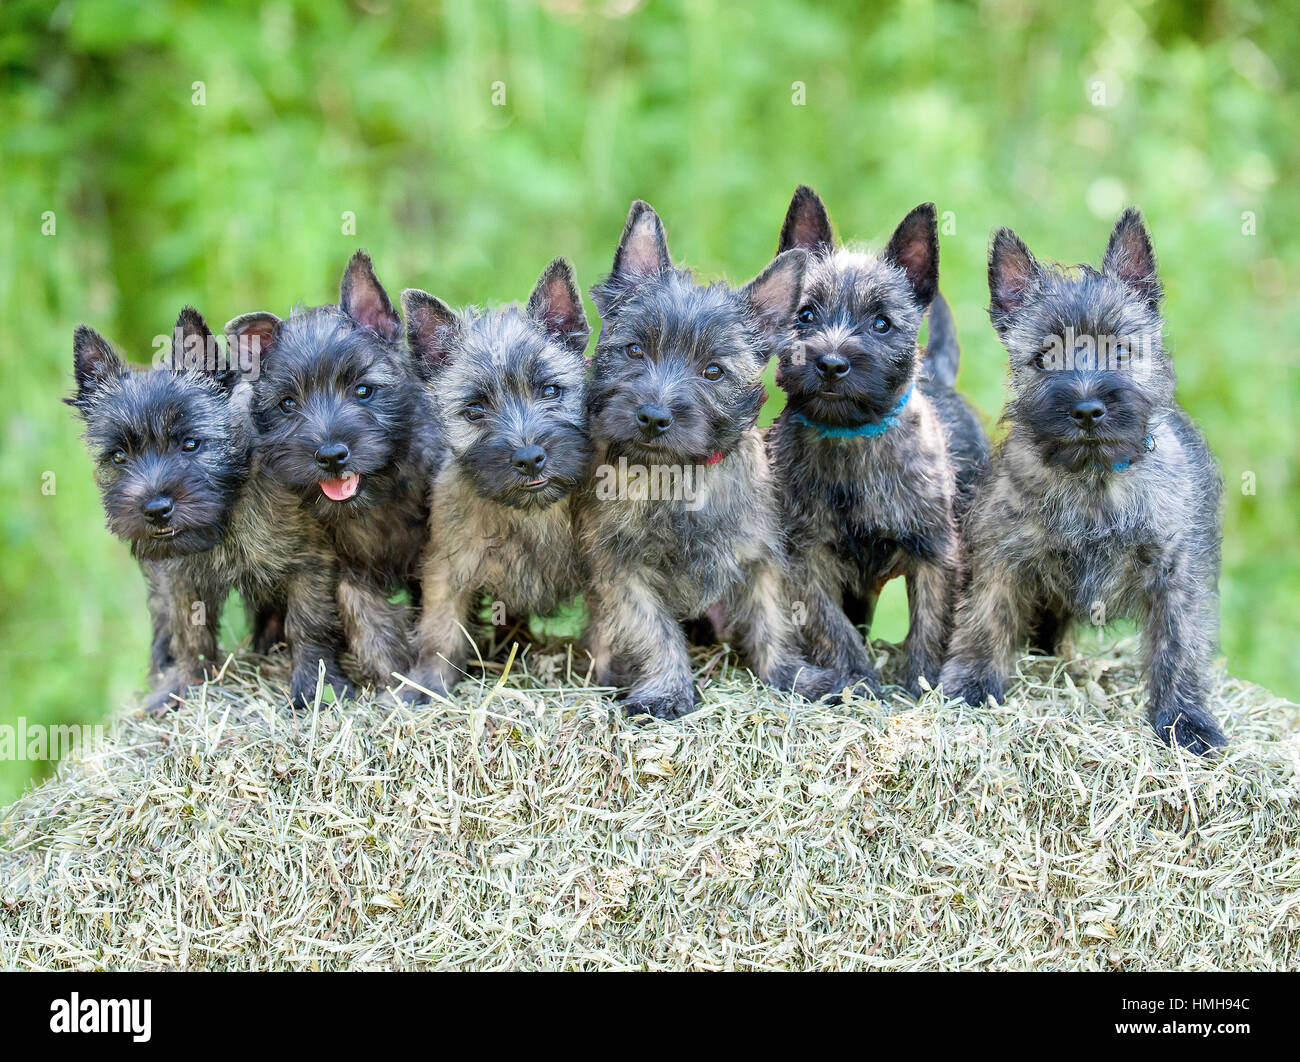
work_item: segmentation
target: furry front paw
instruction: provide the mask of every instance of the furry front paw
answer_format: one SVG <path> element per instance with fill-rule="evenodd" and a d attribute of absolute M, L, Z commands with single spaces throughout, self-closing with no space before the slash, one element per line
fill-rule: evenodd
<path fill-rule="evenodd" d="M 701 700 L 699 693 L 694 690 L 675 693 L 639 693 L 634 690 L 622 702 L 629 718 L 646 715 L 661 719 L 672 720 L 689 714 L 699 707 Z"/>
<path fill-rule="evenodd" d="M 151 716 L 160 717 L 178 708 L 177 691 L 167 690 L 155 690 L 145 697 L 142 703 L 144 711 Z"/>
<path fill-rule="evenodd" d="M 794 678 L 793 685 L 794 692 L 811 701 L 817 701 L 829 695 L 838 693 L 844 688 L 840 683 L 840 676 L 835 671 L 810 665 L 800 666 Z"/>
<path fill-rule="evenodd" d="M 958 666 L 949 665 L 945 667 L 940 677 L 944 695 L 950 699 L 964 701 L 971 706 L 982 707 L 988 704 L 990 699 L 997 703 L 1002 703 L 1005 698 L 1004 683 L 995 675 Z"/>
<path fill-rule="evenodd" d="M 412 656 L 407 646 L 395 641 L 386 645 L 377 644 L 369 647 L 366 653 L 353 652 L 350 657 L 351 669 L 362 683 L 380 690 L 397 684 L 396 675 L 410 675 L 413 663 Z"/>
<path fill-rule="evenodd" d="M 1204 711 L 1181 709 L 1166 709 L 1157 713 L 1152 724 L 1162 742 L 1179 745 L 1198 755 L 1205 756 L 1216 752 L 1227 745 L 1227 740 L 1215 721 Z"/>
<path fill-rule="evenodd" d="M 168 671 L 162 676 L 157 685 L 145 698 L 142 705 L 146 713 L 156 717 L 161 717 L 179 706 L 180 700 L 189 689 L 203 681 L 203 676 L 185 672 Z"/>
<path fill-rule="evenodd" d="M 413 706 L 426 705 L 432 702 L 431 694 L 442 699 L 450 696 L 451 688 L 438 670 L 418 670 L 408 676 L 410 681 L 402 686 L 399 695 L 403 701 Z"/>
<path fill-rule="evenodd" d="M 787 663 L 778 664 L 760 676 L 766 685 L 781 691 L 794 692 L 807 699 L 815 701 L 839 692 L 843 687 L 842 676 L 834 670 L 820 667 L 799 658 Z"/>
<path fill-rule="evenodd" d="M 794 685 L 795 692 L 812 701 L 822 701 L 829 704 L 841 704 L 847 699 L 864 694 L 879 698 L 881 691 L 880 679 L 874 672 L 858 670 L 847 672 L 805 665 L 798 670 Z"/>
<path fill-rule="evenodd" d="M 873 698 L 880 699 L 882 692 L 882 683 L 877 673 L 873 670 L 860 670 L 840 675 L 837 681 L 838 686 L 836 702 L 855 696 L 868 695 Z"/>
<path fill-rule="evenodd" d="M 311 708 L 315 702 L 319 673 L 314 667 L 294 673 L 291 683 L 291 700 L 294 708 Z M 355 691 L 350 681 L 340 672 L 335 669 L 327 669 L 322 684 L 322 692 L 328 687 L 332 687 L 334 700 L 339 702 L 354 697 Z"/>
<path fill-rule="evenodd" d="M 903 687 L 913 699 L 919 698 L 925 693 L 927 688 L 932 689 L 939 685 L 940 668 L 927 666 L 908 670 L 904 677 Z M 925 680 L 926 686 L 922 685 L 921 679 Z"/>
<path fill-rule="evenodd" d="M 356 695 L 356 688 L 347 676 L 341 670 L 331 670 L 325 676 L 325 685 L 333 688 L 334 696 L 336 701 L 342 701 L 354 699 Z"/>

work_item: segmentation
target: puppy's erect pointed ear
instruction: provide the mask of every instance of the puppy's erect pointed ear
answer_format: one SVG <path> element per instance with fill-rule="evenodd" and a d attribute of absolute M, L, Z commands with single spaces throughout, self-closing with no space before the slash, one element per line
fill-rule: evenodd
<path fill-rule="evenodd" d="M 358 324 L 376 333 L 385 340 L 396 342 L 401 335 L 402 323 L 385 290 L 376 277 L 369 256 L 361 249 L 354 253 L 343 275 L 340 287 L 340 308 Z"/>
<path fill-rule="evenodd" d="M 622 278 L 634 278 L 655 275 L 672 267 L 663 225 L 655 210 L 646 202 L 637 199 L 631 206 L 613 263 L 612 274 Z"/>
<path fill-rule="evenodd" d="M 170 368 L 174 371 L 193 371 L 202 372 L 210 375 L 228 389 L 233 388 L 238 379 L 238 372 L 231 366 L 201 313 L 191 306 L 182 307 L 173 329 Z"/>
<path fill-rule="evenodd" d="M 990 250 L 988 271 L 990 295 L 990 316 L 995 328 L 1000 332 L 1006 328 L 1010 320 L 1023 306 L 1029 294 L 1039 282 L 1039 266 L 1029 249 L 1010 228 L 1001 228 L 995 233 Z"/>
<path fill-rule="evenodd" d="M 223 330 L 227 340 L 229 361 L 244 377 L 255 379 L 260 373 L 263 360 L 269 356 L 279 337 L 283 322 L 273 313 L 262 311 L 256 311 L 237 316 L 226 323 Z"/>
<path fill-rule="evenodd" d="M 790 324 L 802 289 L 802 283 L 807 261 L 807 253 L 800 249 L 792 249 L 777 256 L 764 271 L 745 286 L 742 291 L 765 334 L 771 337 Z"/>
<path fill-rule="evenodd" d="M 929 305 L 938 289 L 938 271 L 939 253 L 936 210 L 934 203 L 924 203 L 912 210 L 897 227 L 883 253 L 883 258 L 899 266 L 906 274 L 915 299 L 923 308 Z"/>
<path fill-rule="evenodd" d="M 568 349 L 577 353 L 585 352 L 590 330 L 573 268 L 565 258 L 557 257 L 543 271 L 527 303 L 527 314 L 539 323 L 545 331 Z"/>
<path fill-rule="evenodd" d="M 833 238 L 830 221 L 823 203 L 815 191 L 807 186 L 801 185 L 796 190 L 789 206 L 779 239 L 778 254 L 794 248 L 802 249 L 815 254 L 827 253 L 833 249 Z"/>
<path fill-rule="evenodd" d="M 1130 207 L 1123 212 L 1114 226 L 1103 261 L 1103 272 L 1118 278 L 1136 292 L 1153 308 L 1157 307 L 1162 297 L 1162 286 L 1158 277 L 1155 253 L 1141 213 L 1137 208 Z"/>
<path fill-rule="evenodd" d="M 127 366 L 100 334 L 86 325 L 79 325 L 74 332 L 74 376 L 77 390 L 72 397 L 65 399 L 68 404 L 78 408 L 84 408 L 97 388 L 106 382 L 119 378 L 128 372 Z"/>
<path fill-rule="evenodd" d="M 459 332 L 459 323 L 456 313 L 441 300 L 420 289 L 405 289 L 400 297 L 406 320 L 406 334 L 411 355 L 426 370 L 436 370 L 444 363 L 456 343 Z"/>

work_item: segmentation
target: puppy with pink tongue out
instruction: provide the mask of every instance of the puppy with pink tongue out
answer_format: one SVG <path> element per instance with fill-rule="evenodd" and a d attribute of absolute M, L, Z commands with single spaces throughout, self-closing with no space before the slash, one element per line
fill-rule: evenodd
<path fill-rule="evenodd" d="M 353 498 L 356 494 L 360 484 L 360 474 L 354 471 L 347 471 L 341 476 L 335 479 L 322 480 L 319 485 L 322 492 L 331 500 L 335 502 L 343 502 Z"/>
<path fill-rule="evenodd" d="M 338 304 L 294 310 L 286 320 L 264 311 L 241 315 L 225 326 L 228 338 L 241 352 L 252 379 L 258 456 L 265 473 L 291 490 L 326 531 L 340 562 L 339 608 L 349 649 L 344 659 L 360 681 L 381 685 L 392 682 L 394 672 L 406 673 L 412 663 L 412 608 L 390 599 L 405 590 L 413 606 L 419 602 L 419 557 L 428 535 L 429 485 L 442 462 L 444 449 L 426 394 L 421 366 L 402 347 L 403 324 L 364 251 L 356 252 L 343 273 Z"/>

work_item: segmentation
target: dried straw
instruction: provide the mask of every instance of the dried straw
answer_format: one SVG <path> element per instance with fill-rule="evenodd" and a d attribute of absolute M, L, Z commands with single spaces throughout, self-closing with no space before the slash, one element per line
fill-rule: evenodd
<path fill-rule="evenodd" d="M 1159 747 L 1142 719 L 1131 644 L 1084 660 L 1028 660 L 1008 706 L 976 709 L 937 698 L 813 706 L 763 688 L 722 649 L 700 652 L 705 708 L 682 722 L 632 724 L 588 680 L 578 651 L 531 652 L 425 711 L 400 706 L 390 694 L 295 714 L 289 709 L 282 663 L 239 657 L 179 710 L 158 721 L 135 712 L 116 721 L 108 740 L 0 813 L 0 965 L 11 968 L 374 969 L 1294 969 L 1300 962 L 1300 754 L 1297 707 L 1234 678 L 1217 683 L 1214 706 L 1233 744 L 1216 763 Z"/>

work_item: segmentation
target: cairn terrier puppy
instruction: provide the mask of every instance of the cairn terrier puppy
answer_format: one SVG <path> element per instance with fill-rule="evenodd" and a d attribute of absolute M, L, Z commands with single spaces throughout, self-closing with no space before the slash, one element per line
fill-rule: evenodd
<path fill-rule="evenodd" d="M 243 314 L 225 325 L 232 348 L 255 339 L 261 352 L 259 372 L 253 382 L 253 419 L 258 435 L 256 450 L 265 474 L 293 494 L 304 512 L 319 525 L 339 561 L 339 609 L 352 666 L 363 680 L 379 686 L 410 667 L 412 624 L 407 607 L 390 599 L 403 590 L 419 601 L 418 566 L 428 527 L 428 484 L 444 452 L 417 365 L 401 345 L 402 324 L 364 251 L 356 251 L 343 273 L 338 304 L 294 310 L 285 321 L 266 311 Z"/>
<path fill-rule="evenodd" d="M 198 312 L 186 306 L 176 322 L 170 356 L 152 370 L 131 370 L 96 331 L 81 325 L 74 336 L 75 394 L 66 400 L 82 417 L 110 532 L 129 543 L 147 578 L 153 631 L 151 669 L 156 675 L 146 709 L 167 710 L 186 687 L 209 676 L 217 664 L 217 634 L 222 605 L 235 587 L 253 612 L 282 615 L 292 658 L 292 699 L 299 707 L 312 703 L 321 665 L 337 695 L 346 696 L 351 688 L 337 666 L 336 564 L 331 550 L 297 512 L 296 502 L 263 474 L 251 456 L 252 429 L 247 406 L 251 395 Z"/>
<path fill-rule="evenodd" d="M 454 310 L 425 291 L 409 289 L 402 296 L 410 349 L 426 363 L 437 411 L 437 428 L 448 443 L 449 455 L 432 487 L 433 503 L 423 570 L 423 604 L 418 631 L 418 660 L 411 677 L 421 687 L 442 697 L 464 676 L 471 644 L 467 634 L 485 594 L 491 600 L 495 622 L 506 624 L 506 617 L 550 613 L 582 591 L 586 575 L 574 537 L 570 498 L 586 473 L 591 451 L 585 424 L 585 349 L 590 330 L 570 263 L 558 257 L 543 271 L 525 307 Z"/>
<path fill-rule="evenodd" d="M 994 454 L 990 476 L 979 491 L 965 528 L 973 579 L 959 611 L 951 654 L 941 676 L 945 692 L 974 704 L 1003 699 L 1018 645 L 1027 640 L 1052 653 L 1070 622 L 1133 618 L 1142 624 L 1149 718 L 1159 737 L 1205 755 L 1226 741 L 1205 704 L 1217 632 L 1221 481 L 1205 439 L 1175 399 L 1175 372 L 1162 343 L 1161 288 L 1151 242 L 1139 211 L 1130 208 L 1116 221 L 1100 270 L 1081 265 L 1070 269 L 1039 263 L 1013 231 L 1001 228 L 994 236 L 989 261 L 990 317 L 1010 356 L 1012 394 L 1003 414 L 1009 432 Z"/>
<path fill-rule="evenodd" d="M 806 608 L 800 630 L 809 659 L 851 677 L 878 694 L 881 686 L 857 623 L 869 623 L 881 587 L 896 574 L 906 578 L 910 618 L 902 682 L 916 696 L 922 679 L 936 685 L 947 647 L 962 570 L 958 526 L 988 460 L 988 441 L 971 407 L 953 390 L 959 357 L 951 313 L 937 290 L 939 252 L 934 204 L 920 205 L 903 220 L 880 255 L 835 247 L 829 219 L 820 198 L 806 186 L 795 191 L 780 237 L 778 254 L 800 247 L 810 255 L 795 321 L 795 340 L 779 356 L 778 379 L 788 403 L 769 434 L 794 585 Z M 923 358 L 916 341 L 926 310 L 931 314 L 930 342 Z"/>
<path fill-rule="evenodd" d="M 804 251 L 787 251 L 742 289 L 695 283 L 688 272 L 673 267 L 660 217 L 640 200 L 631 206 L 609 277 L 591 291 L 603 319 L 589 391 L 589 423 L 595 447 L 594 473 L 578 504 L 579 527 L 592 570 L 587 599 L 591 617 L 590 643 L 598 682 L 625 689 L 628 713 L 673 718 L 691 712 L 698 702 L 682 623 L 712 612 L 737 638 L 761 681 L 816 698 L 836 690 L 838 676 L 810 665 L 797 652 L 773 485 L 757 417 L 766 393 L 759 377 L 770 355 L 786 341 L 804 270 Z"/>

